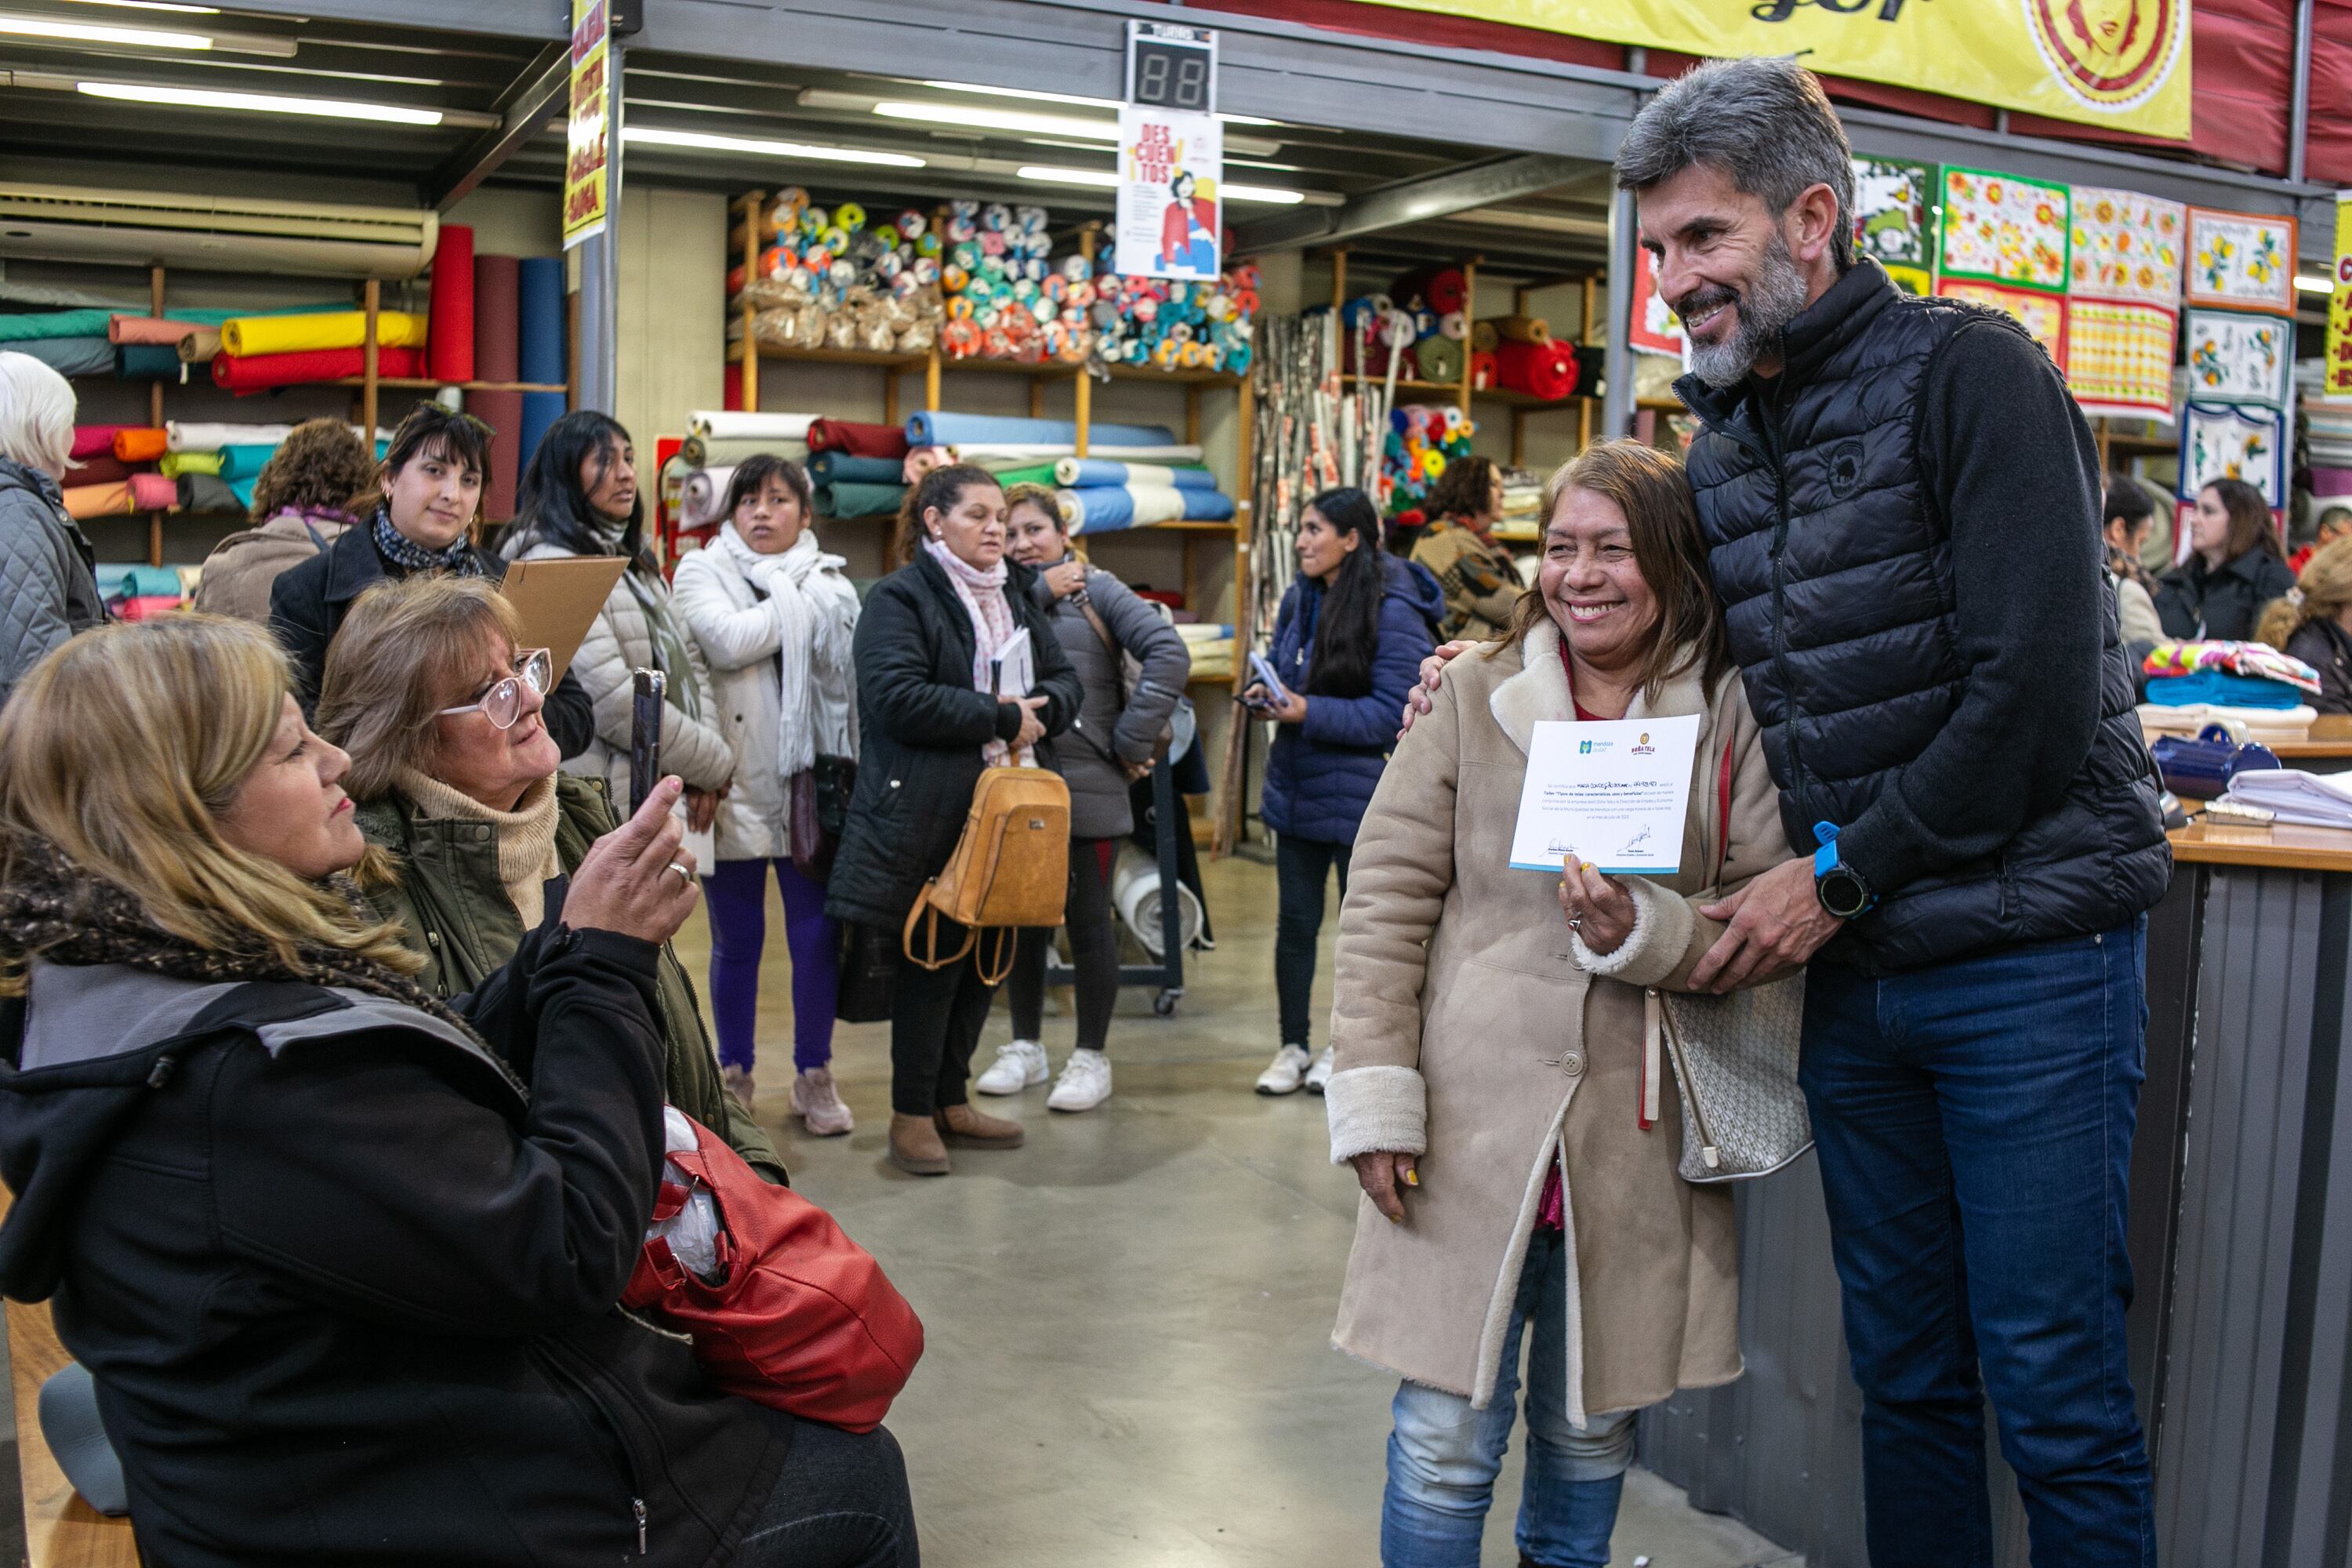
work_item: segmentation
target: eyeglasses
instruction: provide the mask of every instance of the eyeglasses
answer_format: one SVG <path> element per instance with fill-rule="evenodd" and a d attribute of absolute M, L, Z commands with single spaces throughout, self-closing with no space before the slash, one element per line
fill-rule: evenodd
<path fill-rule="evenodd" d="M 494 683 L 478 700 L 470 703 L 436 710 L 440 717 L 479 711 L 499 730 L 503 731 L 515 725 L 522 712 L 522 690 L 526 686 L 533 693 L 544 698 L 553 680 L 551 651 L 541 648 L 518 651 L 516 658 L 516 673 Z"/>

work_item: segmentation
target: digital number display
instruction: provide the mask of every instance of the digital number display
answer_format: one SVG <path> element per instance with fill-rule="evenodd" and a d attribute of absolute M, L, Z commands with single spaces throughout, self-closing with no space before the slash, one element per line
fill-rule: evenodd
<path fill-rule="evenodd" d="M 1137 22 L 1129 24 L 1129 98 L 1136 105 L 1187 112 L 1214 112 L 1216 50 L 1214 30 Z"/>

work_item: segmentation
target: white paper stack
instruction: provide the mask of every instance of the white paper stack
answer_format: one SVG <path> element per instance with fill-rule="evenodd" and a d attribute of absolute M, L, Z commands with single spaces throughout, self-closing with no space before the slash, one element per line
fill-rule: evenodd
<path fill-rule="evenodd" d="M 2263 769 L 2242 772 L 2233 777 L 2224 798 L 2274 812 L 2280 823 L 2352 829 L 2352 774 L 2320 775 L 2299 770 Z"/>

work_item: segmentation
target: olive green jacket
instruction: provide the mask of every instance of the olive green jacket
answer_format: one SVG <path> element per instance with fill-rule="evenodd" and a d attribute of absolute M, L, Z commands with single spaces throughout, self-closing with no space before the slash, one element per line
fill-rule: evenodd
<path fill-rule="evenodd" d="M 394 878 L 362 875 L 362 885 L 379 916 L 401 923 L 408 945 L 429 960 L 417 981 L 438 995 L 448 998 L 473 990 L 510 959 L 526 933 L 500 879 L 494 827 L 483 822 L 421 818 L 414 803 L 395 794 L 358 808 L 355 818 L 368 842 L 391 852 Z M 691 983 L 667 942 L 660 962 L 660 993 L 667 1046 L 665 1090 L 670 1104 L 721 1135 L 765 1178 L 785 1184 L 785 1169 L 769 1137 L 725 1089 Z M 559 773 L 556 850 L 566 877 L 576 868 L 594 839 L 615 826 L 603 781 Z M 547 905 L 551 916 L 561 908 L 561 892 L 551 888 Z"/>

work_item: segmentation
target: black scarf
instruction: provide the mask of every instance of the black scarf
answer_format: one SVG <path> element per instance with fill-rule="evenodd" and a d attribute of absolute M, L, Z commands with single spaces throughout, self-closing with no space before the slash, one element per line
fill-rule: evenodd
<path fill-rule="evenodd" d="M 467 539 L 462 535 L 441 552 L 428 550 L 400 533 L 391 521 L 387 509 L 379 506 L 372 520 L 372 535 L 375 549 L 383 559 L 404 574 L 412 574 L 429 571 L 446 571 L 461 577 L 483 577 L 488 570 Z"/>

